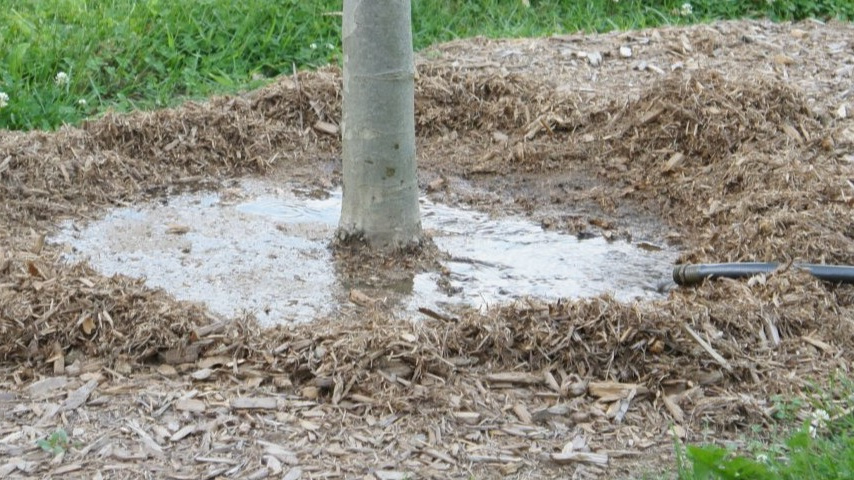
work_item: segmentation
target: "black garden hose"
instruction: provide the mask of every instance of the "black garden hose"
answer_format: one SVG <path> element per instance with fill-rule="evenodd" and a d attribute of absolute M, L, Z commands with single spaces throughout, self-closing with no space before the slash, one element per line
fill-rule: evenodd
<path fill-rule="evenodd" d="M 689 264 L 677 265 L 673 270 L 673 280 L 679 285 L 691 285 L 700 283 L 704 278 L 741 278 L 763 273 L 769 273 L 775 271 L 781 264 L 771 262 L 767 263 L 734 263 L 712 264 Z M 813 276 L 819 279 L 836 283 L 843 283 L 854 284 L 854 266 L 844 266 L 809 264 L 792 264 L 793 268 L 807 269 Z"/>

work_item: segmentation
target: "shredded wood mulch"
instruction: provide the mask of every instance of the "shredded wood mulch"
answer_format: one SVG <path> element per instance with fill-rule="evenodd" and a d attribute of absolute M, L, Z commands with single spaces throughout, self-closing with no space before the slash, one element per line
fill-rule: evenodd
<path fill-rule="evenodd" d="M 854 330 L 854 287 L 824 283 L 791 268 L 751 279 L 708 281 L 695 288 L 673 289 L 662 300 L 623 304 L 607 296 L 553 303 L 532 299 L 481 313 L 462 310 L 456 317 L 434 314 L 411 321 L 380 304 L 361 302 L 334 318 L 264 330 L 251 318 L 222 319 L 146 286 L 144 280 L 103 276 L 86 265 L 63 262 L 63 247 L 45 240 L 63 220 L 95 218 L 107 209 L 190 189 L 218 189 L 240 175 L 264 175 L 326 188 L 339 182 L 340 71 L 330 68 L 281 79 L 260 91 L 162 111 L 113 114 L 53 133 L 0 133 L 0 476 L 114 478 L 587 478 L 617 477 L 668 468 L 673 434 L 684 440 L 735 439 L 755 425 L 773 426 L 777 398 L 806 397 L 837 374 L 850 375 Z M 422 186 L 440 201 L 465 203 L 497 213 L 525 213 L 552 228 L 631 234 L 638 218 L 657 218 L 665 226 L 643 230 L 655 240 L 680 246 L 685 262 L 765 261 L 854 264 L 854 32 L 848 24 L 732 22 L 692 27 L 527 40 L 466 40 L 436 47 L 419 58 L 416 105 Z"/>

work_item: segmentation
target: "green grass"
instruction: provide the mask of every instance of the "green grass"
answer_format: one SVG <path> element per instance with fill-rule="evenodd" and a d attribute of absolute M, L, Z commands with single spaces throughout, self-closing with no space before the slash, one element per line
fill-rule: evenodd
<path fill-rule="evenodd" d="M 797 401 L 777 401 L 777 415 L 781 429 L 778 435 L 769 442 L 752 441 L 743 452 L 732 451 L 715 445 L 689 446 L 685 447 L 677 442 L 677 471 L 679 480 L 835 480 L 854 479 L 854 416 L 851 409 L 854 402 L 854 385 L 846 380 L 833 384 L 829 389 L 820 391 L 812 396 L 813 400 L 807 404 Z M 796 415 L 798 411 L 811 412 L 809 420 L 798 424 Z"/>
<path fill-rule="evenodd" d="M 0 14 L 0 89 L 9 99 L 0 103 L 0 129 L 51 129 L 112 108 L 120 110 L 157 108 L 217 93 L 230 93 L 259 86 L 275 76 L 292 72 L 292 68 L 310 68 L 340 60 L 340 0 L 185 0 L 6 0 Z M 413 31 L 415 47 L 420 49 L 438 42 L 478 35 L 497 37 L 537 36 L 580 31 L 596 32 L 745 17 L 769 17 L 778 21 L 808 17 L 854 19 L 854 3 L 849 0 L 695 0 L 688 16 L 680 14 L 683 0 L 530 0 L 529 8 L 520 0 L 413 0 Z M 55 82 L 59 71 L 68 74 L 68 83 Z"/>
<path fill-rule="evenodd" d="M 195 98 L 253 87 L 265 79 L 291 70 L 292 66 L 311 67 L 333 61 L 339 51 L 339 17 L 326 14 L 337 9 L 333 2 L 246 0 L 197 0 L 179 1 L 157 0 L 16 0 L 0 11 L 0 45 L 0 90 L 9 96 L 8 105 L 0 111 L 0 127 L 16 129 L 53 128 L 65 122 L 71 123 L 109 107 L 121 109 L 150 108 L 175 104 L 185 98 Z M 57 72 L 65 72 L 70 80 L 66 85 L 55 82 Z"/>

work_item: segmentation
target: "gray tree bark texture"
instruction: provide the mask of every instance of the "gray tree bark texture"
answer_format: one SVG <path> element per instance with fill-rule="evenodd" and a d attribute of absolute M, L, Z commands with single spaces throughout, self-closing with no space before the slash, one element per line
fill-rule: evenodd
<path fill-rule="evenodd" d="M 414 58 L 412 45 L 410 0 L 343 0 L 343 41 L 344 63 L 342 137 L 343 177 L 343 202 L 338 234 L 339 239 L 346 240 L 356 238 L 366 241 L 371 248 L 383 250 L 407 248 L 418 244 L 421 239 L 421 229 L 416 168 L 414 104 Z"/>

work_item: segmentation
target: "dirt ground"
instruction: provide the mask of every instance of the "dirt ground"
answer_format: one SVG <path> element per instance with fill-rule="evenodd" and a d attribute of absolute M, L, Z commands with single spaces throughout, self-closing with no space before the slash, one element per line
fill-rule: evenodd
<path fill-rule="evenodd" d="M 669 291 L 661 300 L 623 304 L 609 297 L 548 303 L 534 299 L 490 311 L 408 321 L 382 305 L 352 305 L 334 318 L 262 331 L 251 318 L 218 319 L 200 306 L 181 303 L 133 278 L 101 276 L 86 265 L 67 265 L 61 260 L 62 246 L 44 241 L 64 218 L 94 219 L 108 208 L 196 188 L 224 189 L 232 178 L 263 175 L 326 189 L 340 182 L 340 71 L 330 68 L 281 79 L 263 90 L 152 113 L 114 114 L 54 133 L 0 133 L 0 477 L 139 478 L 367 478 L 633 478 L 671 468 L 673 435 L 689 442 L 724 440 L 738 446 L 754 426 L 772 427 L 777 398 L 801 398 L 839 372 L 850 374 L 854 327 L 854 286 L 826 284 L 792 268 L 749 280 L 721 280 Z M 683 262 L 769 261 L 854 265 L 854 29 L 850 24 L 806 22 L 793 25 L 749 21 L 598 35 L 500 41 L 473 39 L 438 46 L 419 55 L 416 99 L 420 184 L 436 200 L 490 211 L 528 215 L 548 228 L 618 238 L 643 238 L 680 247 Z M 69 442 L 53 437 L 58 456 L 36 443 L 62 429 Z"/>

